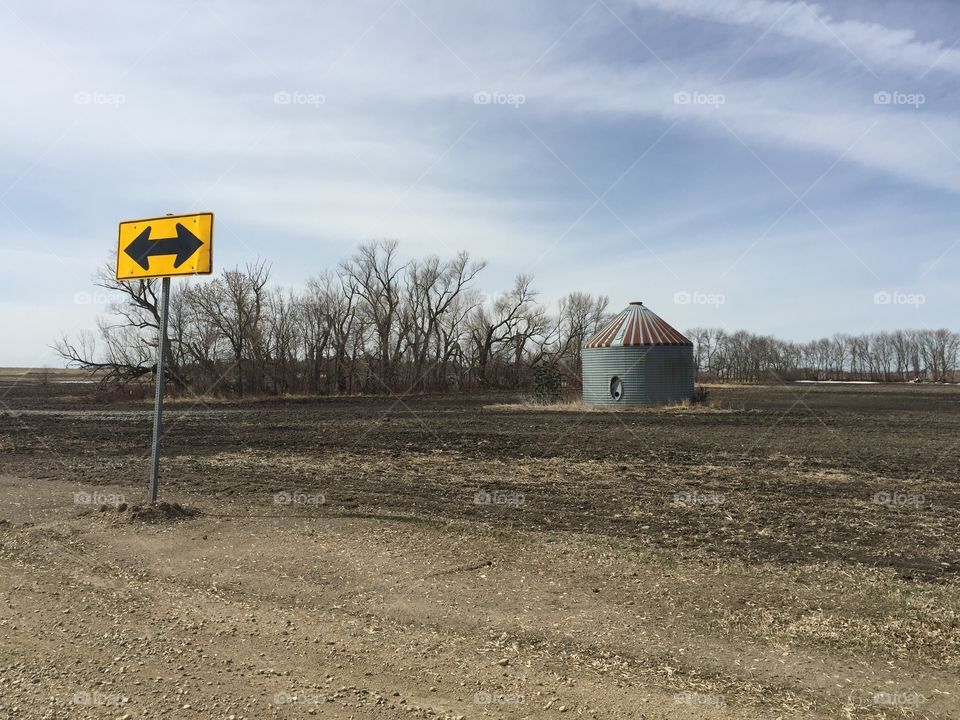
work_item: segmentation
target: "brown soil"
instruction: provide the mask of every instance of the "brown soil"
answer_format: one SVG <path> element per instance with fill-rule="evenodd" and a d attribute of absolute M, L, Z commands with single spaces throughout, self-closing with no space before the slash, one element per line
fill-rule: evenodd
<path fill-rule="evenodd" d="M 102 517 L 132 518 L 144 492 L 151 418 L 141 402 L 110 406 L 17 382 L 0 390 L 0 643 L 0 711 L 15 717 L 470 717 L 720 718 L 957 717 L 960 655 L 960 389 L 922 386 L 807 386 L 714 388 L 722 412 L 698 408 L 618 413 L 526 408 L 515 398 L 396 398 L 176 405 L 168 412 L 160 495 L 167 501 L 157 523 L 101 522 Z M 102 499 L 127 509 L 89 512 Z"/>

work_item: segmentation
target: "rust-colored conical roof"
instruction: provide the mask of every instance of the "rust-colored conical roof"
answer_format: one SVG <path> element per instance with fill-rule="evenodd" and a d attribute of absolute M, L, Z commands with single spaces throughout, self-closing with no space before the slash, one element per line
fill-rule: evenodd
<path fill-rule="evenodd" d="M 669 345 L 676 346 L 691 346 L 692 342 L 652 311 L 640 302 L 631 302 L 628 307 L 621 312 L 608 324 L 585 343 L 584 348 L 647 346 Z"/>

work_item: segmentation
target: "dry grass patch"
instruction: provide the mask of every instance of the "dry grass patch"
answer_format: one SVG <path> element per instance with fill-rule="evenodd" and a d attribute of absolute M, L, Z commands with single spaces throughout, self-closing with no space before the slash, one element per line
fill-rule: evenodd
<path fill-rule="evenodd" d="M 955 585 L 921 585 L 896 579 L 890 571 L 862 568 L 841 568 L 828 565 L 813 565 L 779 569 L 743 568 L 744 573 L 760 579 L 760 588 L 768 584 L 761 579 L 770 573 L 768 592 L 757 596 L 745 607 L 724 610 L 716 621 L 718 626 L 732 633 L 769 641 L 820 647 L 854 657 L 875 656 L 890 660 L 905 659 L 938 669 L 960 668 L 960 602 Z M 792 601 L 784 602 L 784 582 L 794 586 Z"/>
<path fill-rule="evenodd" d="M 598 405 L 588 404 L 580 400 L 546 404 L 529 399 L 525 399 L 515 403 L 497 403 L 483 406 L 483 410 L 513 412 L 527 412 L 531 411 L 550 412 L 651 414 L 671 413 L 678 414 L 697 414 L 730 413 L 737 412 L 718 403 L 708 402 L 704 404 L 697 404 L 685 401 L 675 404 L 652 407 L 643 407 L 628 405 Z"/>

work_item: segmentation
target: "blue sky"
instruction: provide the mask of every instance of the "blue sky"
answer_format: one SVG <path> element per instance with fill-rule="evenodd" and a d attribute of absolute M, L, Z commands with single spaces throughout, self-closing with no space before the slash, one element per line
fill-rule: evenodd
<path fill-rule="evenodd" d="M 467 251 L 490 263 L 479 284 L 491 295 L 507 287 L 518 272 L 532 272 L 547 303 L 574 289 L 609 294 L 614 307 L 639 298 L 680 329 L 704 324 L 799 339 L 910 326 L 959 328 L 960 195 L 960 14 L 952 1 L 788 2 L 777 0 L 611 0 L 466 3 L 388 0 L 267 4 L 217 0 L 114 4 L 2 0 L 0 7 L 1 76 L 0 154 L 0 365 L 58 365 L 48 346 L 62 333 L 91 329 L 104 307 L 90 280 L 114 250 L 117 221 L 172 212 L 216 212 L 215 263 L 220 270 L 261 257 L 272 261 L 275 280 L 294 287 L 372 238 L 397 238 L 405 255 Z"/>

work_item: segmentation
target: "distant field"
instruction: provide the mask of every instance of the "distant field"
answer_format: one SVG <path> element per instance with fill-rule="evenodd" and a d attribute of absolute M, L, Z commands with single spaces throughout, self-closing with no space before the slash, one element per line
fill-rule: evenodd
<path fill-rule="evenodd" d="M 35 383 L 46 381 L 53 382 L 65 380 L 91 380 L 95 378 L 94 374 L 87 370 L 72 368 L 0 368 L 0 386 L 4 383 L 25 381 Z"/>
<path fill-rule="evenodd" d="M 205 717 L 361 717 L 557 717 L 559 713 L 596 718 L 957 718 L 960 706 L 960 387 L 927 385 L 712 386 L 709 407 L 621 412 L 529 407 L 517 396 L 258 400 L 241 403 L 180 400 L 168 411 L 161 496 L 204 511 L 193 519 L 145 526 L 111 507 L 119 499 L 136 504 L 144 496 L 151 416 L 148 402 L 100 404 L 68 389 L 49 392 L 32 382 L 0 384 L 0 602 L 7 638 L 24 661 L 4 700 L 37 713 L 55 709 L 65 667 L 76 685 L 88 688 L 110 666 L 109 687 L 127 697 L 132 717 L 158 716 L 166 701 Z M 105 499 L 109 510 L 74 500 L 75 491 Z M 136 638 L 153 637 L 154 655 L 138 655 Z"/>

